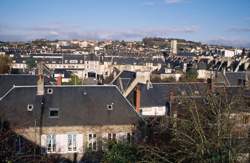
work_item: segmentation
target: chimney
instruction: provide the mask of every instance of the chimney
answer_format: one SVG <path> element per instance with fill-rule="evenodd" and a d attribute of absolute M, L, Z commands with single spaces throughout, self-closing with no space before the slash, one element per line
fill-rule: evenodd
<path fill-rule="evenodd" d="M 214 86 L 213 79 L 209 78 L 207 80 L 208 88 L 208 92 L 214 92 Z"/>
<path fill-rule="evenodd" d="M 37 95 L 44 95 L 44 76 L 42 75 L 38 75 L 37 88 Z"/>
<path fill-rule="evenodd" d="M 141 92 L 140 87 L 138 84 L 136 87 L 136 103 L 135 104 L 136 108 L 136 112 L 139 113 L 140 113 L 140 109 L 141 99 Z"/>
<path fill-rule="evenodd" d="M 43 67 L 42 63 L 39 63 L 38 66 L 38 74 L 37 89 L 37 95 L 39 96 L 44 95 L 44 78 L 43 71 Z"/>
<path fill-rule="evenodd" d="M 60 74 L 57 78 L 56 76 L 56 84 L 57 86 L 61 86 L 62 84 L 62 76 Z"/>

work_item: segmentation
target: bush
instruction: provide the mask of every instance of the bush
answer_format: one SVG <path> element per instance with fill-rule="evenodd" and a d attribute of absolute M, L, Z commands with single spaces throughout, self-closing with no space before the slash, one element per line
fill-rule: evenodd
<path fill-rule="evenodd" d="M 137 153 L 137 148 L 134 146 L 130 144 L 124 143 L 119 143 L 121 142 L 115 143 L 117 142 L 111 142 L 108 146 L 108 150 L 104 153 L 103 162 L 108 163 L 114 163 L 112 162 L 119 163 L 123 163 L 136 162 L 138 158 Z"/>

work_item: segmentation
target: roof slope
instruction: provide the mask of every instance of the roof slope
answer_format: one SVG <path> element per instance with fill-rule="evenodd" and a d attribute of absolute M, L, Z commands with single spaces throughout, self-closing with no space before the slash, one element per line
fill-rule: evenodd
<path fill-rule="evenodd" d="M 0 75 L 0 97 L 1 97 L 9 90 L 14 86 L 12 85 L 21 86 L 32 85 L 36 85 L 37 81 L 37 77 L 35 75 L 23 74 L 9 74 L 5 75 Z M 49 85 L 49 79 L 47 78 L 45 78 L 45 84 L 48 85 Z"/>
<path fill-rule="evenodd" d="M 46 86 L 45 91 L 49 88 L 53 88 L 53 94 L 46 94 L 43 96 L 36 96 L 36 87 L 15 87 L 0 103 L 0 110 L 4 112 L 4 117 L 11 122 L 11 123 L 20 127 L 25 127 L 34 126 L 34 121 L 39 120 L 41 114 L 42 118 L 43 126 L 68 126 L 91 125 L 108 125 L 131 124 L 137 123 L 140 119 L 139 115 L 137 114 L 132 106 L 115 86 L 68 86 L 60 87 Z M 59 108 L 59 118 L 49 118 L 49 108 Z M 27 105 L 30 104 L 35 105 L 32 112 L 27 112 Z M 113 110 L 108 110 L 106 105 L 113 105 Z"/>
<path fill-rule="evenodd" d="M 173 92 L 174 96 L 183 96 L 181 95 L 188 96 L 200 96 L 205 94 L 207 90 L 207 84 L 205 83 L 152 83 L 152 87 L 149 87 L 145 84 L 140 84 L 141 94 L 141 107 L 148 107 L 161 106 L 165 106 L 166 104 L 169 100 L 170 93 Z M 134 97 L 132 92 L 129 96 L 130 101 L 133 101 Z"/>

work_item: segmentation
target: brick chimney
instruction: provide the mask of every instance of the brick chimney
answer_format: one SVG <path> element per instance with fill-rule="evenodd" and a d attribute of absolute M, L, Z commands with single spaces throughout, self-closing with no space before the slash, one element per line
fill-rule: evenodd
<path fill-rule="evenodd" d="M 140 87 L 138 84 L 136 87 L 136 102 L 135 100 L 136 112 L 139 113 L 140 113 L 140 109 L 141 105 L 140 107 L 141 103 L 141 92 Z"/>
<path fill-rule="evenodd" d="M 61 86 L 62 84 L 62 76 L 60 74 L 57 78 L 56 76 L 56 84 L 57 86 Z"/>

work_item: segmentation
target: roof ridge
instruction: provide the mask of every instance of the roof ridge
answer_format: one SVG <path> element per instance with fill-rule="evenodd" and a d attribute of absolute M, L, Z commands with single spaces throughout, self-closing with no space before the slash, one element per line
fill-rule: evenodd
<path fill-rule="evenodd" d="M 174 85 L 183 84 L 207 84 L 204 82 L 175 82 L 161 83 L 153 83 L 152 81 L 152 84 L 161 84 L 165 85 L 176 84 Z"/>
<path fill-rule="evenodd" d="M 61 88 L 65 88 L 69 87 L 70 89 L 70 87 L 74 88 L 87 87 L 115 87 L 115 85 L 110 85 L 106 84 L 108 85 L 45 85 L 44 87 L 48 88 L 47 87 Z M 37 85 L 17 85 L 19 86 L 15 86 L 15 88 L 26 88 L 33 87 L 37 87 Z"/>

